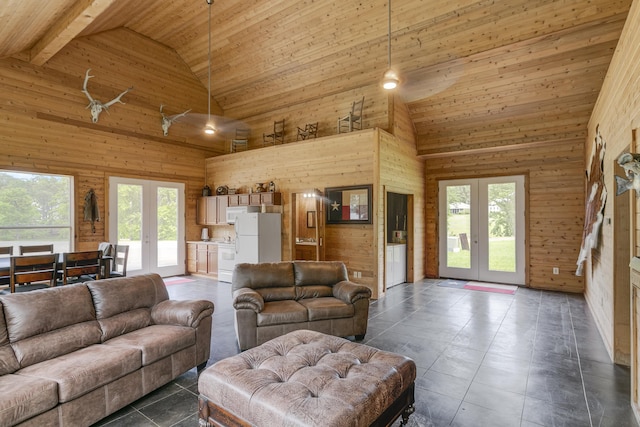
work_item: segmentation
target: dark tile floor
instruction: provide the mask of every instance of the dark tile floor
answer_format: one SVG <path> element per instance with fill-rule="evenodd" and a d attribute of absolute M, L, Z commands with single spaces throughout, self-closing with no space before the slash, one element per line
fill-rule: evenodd
<path fill-rule="evenodd" d="M 445 280 L 424 280 L 413 284 L 404 284 L 390 288 L 385 297 L 371 304 L 369 327 L 364 343 L 382 349 L 404 354 L 414 359 L 418 367 L 416 386 L 416 411 L 410 418 L 410 426 L 489 426 L 493 427 L 582 426 L 637 426 L 629 404 L 630 370 L 611 363 L 583 296 L 519 288 L 514 296 L 440 286 Z M 197 426 L 197 374 L 193 369 L 167 385 L 102 421 L 102 426 Z M 238 353 L 233 326 L 230 284 L 202 279 L 193 282 L 168 286 L 169 292 L 173 299 L 205 298 L 215 302 L 215 310 L 210 363 Z"/>

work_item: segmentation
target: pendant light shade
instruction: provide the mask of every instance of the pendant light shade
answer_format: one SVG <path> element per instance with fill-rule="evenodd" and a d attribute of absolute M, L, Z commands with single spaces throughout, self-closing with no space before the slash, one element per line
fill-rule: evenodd
<path fill-rule="evenodd" d="M 392 90 L 396 88 L 399 83 L 399 79 L 397 74 L 391 67 L 391 0 L 387 0 L 388 2 L 388 70 L 384 73 L 382 83 L 383 88 L 387 90 Z"/>

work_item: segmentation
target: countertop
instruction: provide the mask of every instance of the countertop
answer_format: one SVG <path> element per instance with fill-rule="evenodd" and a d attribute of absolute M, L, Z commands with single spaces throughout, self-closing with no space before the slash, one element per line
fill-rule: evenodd
<path fill-rule="evenodd" d="M 195 240 L 197 241 L 187 241 L 187 243 L 204 244 L 227 244 L 234 245 L 235 241 L 214 240 L 205 241 L 199 240 Z"/>

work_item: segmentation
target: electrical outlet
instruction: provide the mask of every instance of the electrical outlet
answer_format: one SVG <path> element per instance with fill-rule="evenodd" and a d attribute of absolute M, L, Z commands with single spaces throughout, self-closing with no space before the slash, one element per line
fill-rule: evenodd
<path fill-rule="evenodd" d="M 553 273 L 554 275 L 558 275 L 559 273 L 559 269 L 558 267 L 554 267 L 553 269 Z"/>

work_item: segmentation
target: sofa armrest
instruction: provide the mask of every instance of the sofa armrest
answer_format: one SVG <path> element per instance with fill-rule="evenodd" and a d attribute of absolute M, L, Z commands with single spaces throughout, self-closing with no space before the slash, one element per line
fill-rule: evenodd
<path fill-rule="evenodd" d="M 347 303 L 351 303 L 352 304 L 361 299 L 369 299 L 371 296 L 371 290 L 366 286 L 357 284 L 353 282 L 347 281 L 341 281 L 333 286 L 333 296 Z"/>
<path fill-rule="evenodd" d="M 240 288 L 233 292 L 233 305 L 235 309 L 250 309 L 258 313 L 262 311 L 264 307 L 264 299 L 259 293 L 254 290 L 250 288 Z"/>
<path fill-rule="evenodd" d="M 201 320 L 213 314 L 214 309 L 214 305 L 211 301 L 205 300 L 186 300 L 182 301 L 174 300 L 164 300 L 153 307 L 151 313 L 151 317 L 154 324 L 163 324 L 185 326 L 197 328 Z"/>

